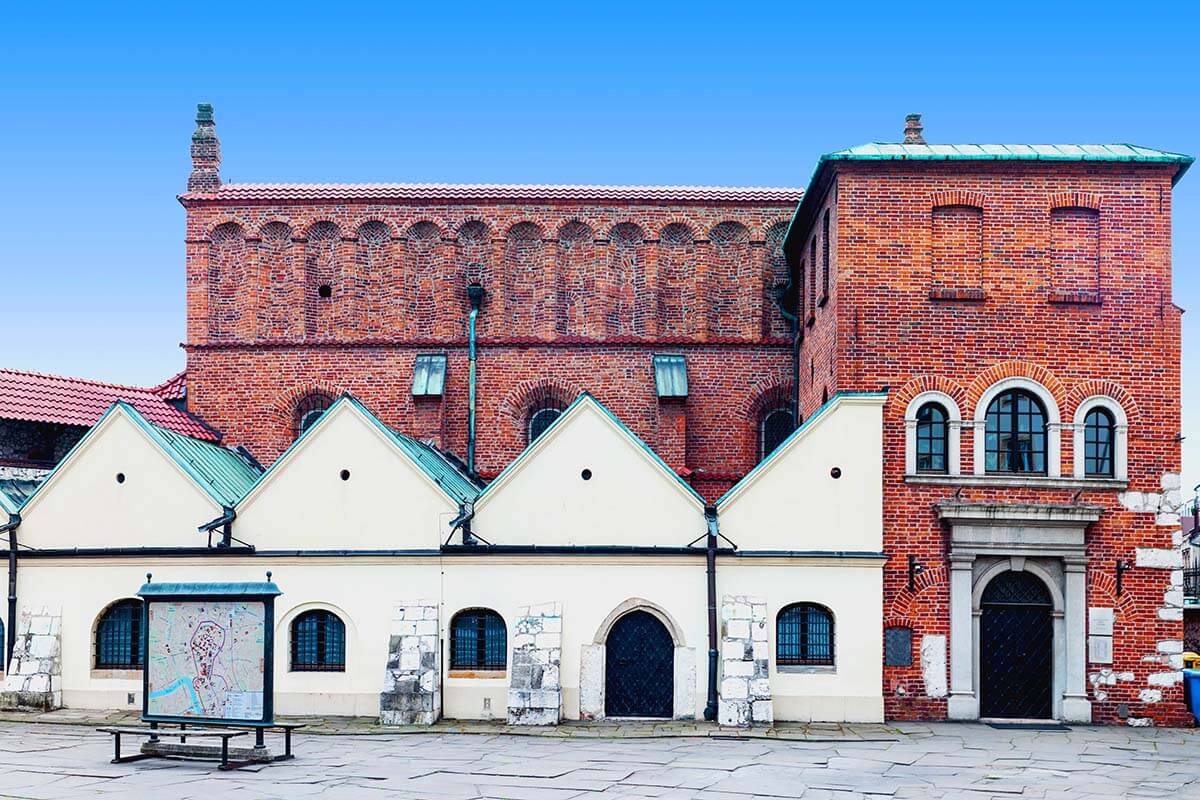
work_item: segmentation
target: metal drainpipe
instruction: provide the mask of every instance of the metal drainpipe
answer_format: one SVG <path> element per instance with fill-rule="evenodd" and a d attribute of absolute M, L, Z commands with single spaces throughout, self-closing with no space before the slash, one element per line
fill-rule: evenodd
<path fill-rule="evenodd" d="M 17 620 L 17 569 L 18 561 L 17 554 L 18 550 L 17 529 L 21 522 L 21 518 L 18 514 L 10 513 L 8 523 L 0 527 L 0 532 L 8 532 L 9 536 L 8 571 L 8 604 L 5 658 L 0 659 L 5 667 L 9 664 L 15 647 Z"/>
<path fill-rule="evenodd" d="M 715 505 L 707 505 L 704 511 L 708 529 L 706 540 L 706 566 L 708 629 L 708 642 L 709 646 L 708 661 L 707 703 L 703 714 L 705 720 L 712 721 L 717 719 L 718 696 L 717 691 L 718 646 L 717 631 L 716 580 L 716 557 L 718 528 L 717 511 Z"/>
<path fill-rule="evenodd" d="M 469 349 L 469 374 L 467 467 L 470 474 L 475 477 L 476 421 L 477 370 L 476 361 L 477 353 L 476 324 L 478 314 L 484 294 L 484 288 L 477 282 L 467 285 L 467 293 L 471 308 L 468 321 Z"/>

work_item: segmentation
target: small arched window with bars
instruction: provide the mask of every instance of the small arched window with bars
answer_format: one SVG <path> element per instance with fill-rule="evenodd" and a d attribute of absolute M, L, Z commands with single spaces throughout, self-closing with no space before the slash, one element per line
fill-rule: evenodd
<path fill-rule="evenodd" d="M 498 613 L 489 609 L 475 608 L 464 610 L 455 615 L 451 623 L 451 669 L 462 670 L 501 671 L 506 669 L 507 657 L 507 637 L 505 623 Z"/>
<path fill-rule="evenodd" d="M 305 612 L 296 617 L 291 626 L 291 671 L 303 672 L 314 671 L 345 671 L 345 625 L 337 615 L 328 610 L 318 609 Z"/>
<path fill-rule="evenodd" d="M 796 427 L 794 416 L 790 407 L 785 406 L 775 408 L 770 410 L 762 416 L 759 426 L 759 457 L 760 461 L 768 457 L 789 437 Z"/>
<path fill-rule="evenodd" d="M 294 414 L 294 436 L 298 437 L 307 431 L 333 403 L 333 398 L 324 393 L 316 392 L 304 396 L 297 405 Z"/>
<path fill-rule="evenodd" d="M 833 616 L 828 608 L 814 603 L 798 603 L 782 608 L 777 617 L 776 646 L 776 666 L 832 666 L 834 662 L 834 627 Z"/>
<path fill-rule="evenodd" d="M 558 405 L 544 405 L 537 408 L 530 413 L 527 426 L 527 443 L 531 444 L 546 431 L 563 412 L 563 408 Z"/>
<path fill-rule="evenodd" d="M 143 605 L 140 599 L 124 599 L 113 604 L 104 611 L 96 626 L 95 653 L 95 669 L 117 669 L 138 670 L 144 667 L 144 647 L 141 634 Z"/>

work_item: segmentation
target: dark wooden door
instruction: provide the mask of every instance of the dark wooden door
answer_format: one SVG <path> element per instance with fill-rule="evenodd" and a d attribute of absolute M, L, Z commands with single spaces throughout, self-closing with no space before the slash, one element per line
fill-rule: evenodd
<path fill-rule="evenodd" d="M 989 583 L 982 598 L 980 632 L 980 715 L 984 717 L 1048 719 L 1052 716 L 1053 631 L 1051 598 L 1045 584 L 1032 573 L 1023 572 L 1004 572 Z"/>
<path fill-rule="evenodd" d="M 609 717 L 654 717 L 671 718 L 673 714 L 674 641 L 666 628 L 653 614 L 636 609 L 621 617 L 612 628 L 606 640 L 605 714 Z"/>

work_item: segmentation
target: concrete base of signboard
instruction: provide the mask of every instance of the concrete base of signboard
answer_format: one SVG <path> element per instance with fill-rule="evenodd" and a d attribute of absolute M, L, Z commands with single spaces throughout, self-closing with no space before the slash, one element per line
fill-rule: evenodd
<path fill-rule="evenodd" d="M 171 743 L 160 741 L 148 741 L 142 744 L 140 752 L 145 755 L 161 757 L 177 757 L 216 760 L 221 759 L 221 747 L 217 745 L 185 743 Z M 230 762 L 267 763 L 276 759 L 270 748 L 236 747 L 228 748 L 228 758 Z"/>

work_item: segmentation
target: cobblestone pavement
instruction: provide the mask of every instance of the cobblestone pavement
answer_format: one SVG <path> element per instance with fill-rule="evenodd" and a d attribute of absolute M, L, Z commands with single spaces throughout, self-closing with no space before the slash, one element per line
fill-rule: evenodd
<path fill-rule="evenodd" d="M 563 737 L 446 733 L 379 735 L 296 735 L 297 760 L 224 773 L 209 763 L 158 760 L 112 765 L 110 737 L 80 725 L 0 723 L 0 797 L 53 799 L 93 797 L 224 800 L 286 798 L 464 800 L 567 800 L 571 798 L 702 798 L 708 800 L 745 800 L 749 798 L 994 798 L 1082 798 L 1113 797 L 1200 798 L 1200 731 L 1172 729 L 1082 728 L 1052 731 L 998 730 L 981 724 L 904 724 L 865 727 L 866 734 L 852 726 L 808 729 L 801 737 L 740 739 L 735 736 L 609 737 L 603 728 L 590 728 L 588 735 Z"/>

